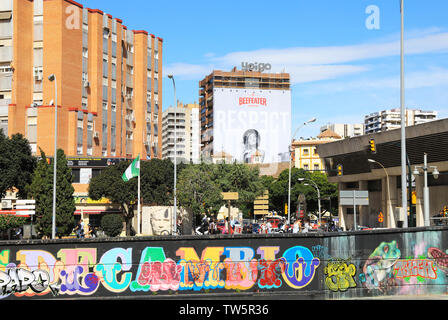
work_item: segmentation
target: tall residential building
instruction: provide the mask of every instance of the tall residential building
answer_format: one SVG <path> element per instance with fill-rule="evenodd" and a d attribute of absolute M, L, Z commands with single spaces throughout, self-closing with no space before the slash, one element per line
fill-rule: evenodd
<path fill-rule="evenodd" d="M 199 113 L 199 104 L 186 104 L 178 103 L 177 108 L 169 107 L 163 112 L 162 121 L 162 158 L 164 159 L 168 158 L 174 161 L 175 149 L 177 153 L 177 162 L 196 163 L 200 163 L 200 136 Z M 175 127 L 176 125 L 176 149 L 175 147 L 174 143 L 175 141 Z"/>
<path fill-rule="evenodd" d="M 49 156 L 54 154 L 55 87 L 57 83 L 58 132 L 57 144 L 68 156 L 133 158 L 139 154 L 142 159 L 150 157 L 161 157 L 161 131 L 162 77 L 162 50 L 163 40 L 143 30 L 128 30 L 122 20 L 100 10 L 87 8 L 73 0 L 1 0 L 0 5 L 0 124 L 10 134 L 23 133 L 31 144 L 32 151 L 39 154 L 39 147 Z M 48 78 L 53 73 L 56 79 L 53 83 Z"/>
<path fill-rule="evenodd" d="M 290 136 L 291 103 L 290 82 L 290 76 L 286 73 L 268 73 L 257 71 L 237 70 L 235 66 L 230 72 L 215 70 L 199 82 L 199 94 L 201 133 L 201 150 L 203 158 L 212 160 L 217 156 L 243 163 L 274 163 L 281 162 L 282 155 L 287 154 L 289 141 L 284 138 Z"/>
<path fill-rule="evenodd" d="M 342 139 L 342 137 L 330 129 L 327 129 L 319 134 L 316 138 L 306 139 L 300 139 L 292 141 L 292 159 L 294 167 L 299 168 L 306 170 L 313 171 L 325 171 L 325 165 L 323 161 L 320 157 L 317 152 L 317 146 L 323 144 L 331 142 Z"/>
<path fill-rule="evenodd" d="M 329 123 L 329 124 L 322 126 L 321 125 L 320 131 L 321 133 L 327 130 L 330 130 L 338 135 L 342 138 L 347 138 L 351 137 L 360 136 L 364 134 L 364 124 L 339 124 Z"/>
<path fill-rule="evenodd" d="M 373 133 L 401 128 L 401 110 L 398 108 L 395 109 L 385 110 L 378 112 L 372 113 L 364 117 L 365 134 Z M 426 111 L 415 109 L 406 109 L 405 118 L 406 116 L 406 126 L 410 126 L 428 122 L 431 121 L 436 120 L 437 116 L 437 111 Z"/>

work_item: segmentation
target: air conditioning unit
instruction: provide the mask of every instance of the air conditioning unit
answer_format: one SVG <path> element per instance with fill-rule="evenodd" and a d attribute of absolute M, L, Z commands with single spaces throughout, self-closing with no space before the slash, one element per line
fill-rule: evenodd
<path fill-rule="evenodd" d="M 9 200 L 5 199 L 1 201 L 1 205 L 2 209 L 11 209 L 12 207 L 12 200 Z"/>
<path fill-rule="evenodd" d="M 94 138 L 99 138 L 99 133 L 100 132 L 96 131 L 94 133 Z"/>
<path fill-rule="evenodd" d="M 86 88 L 90 86 L 90 85 L 89 81 L 83 81 L 83 86 Z"/>
<path fill-rule="evenodd" d="M 39 73 L 37 73 L 37 75 L 36 73 L 34 77 L 36 79 L 34 80 L 41 81 L 43 80 L 43 75 Z"/>

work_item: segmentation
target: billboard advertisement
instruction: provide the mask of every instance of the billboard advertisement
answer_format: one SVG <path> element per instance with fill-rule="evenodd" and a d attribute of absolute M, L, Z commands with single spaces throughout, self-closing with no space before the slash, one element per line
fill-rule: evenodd
<path fill-rule="evenodd" d="M 213 95 L 213 151 L 216 156 L 222 152 L 232 156 L 232 161 L 244 163 L 274 163 L 287 161 L 290 135 L 291 109 L 291 95 L 289 90 L 236 89 L 232 88 L 215 88 Z"/>

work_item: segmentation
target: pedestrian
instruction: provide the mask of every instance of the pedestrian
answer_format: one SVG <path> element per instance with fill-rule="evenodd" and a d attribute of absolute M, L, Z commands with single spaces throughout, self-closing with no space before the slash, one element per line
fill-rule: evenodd
<path fill-rule="evenodd" d="M 309 219 L 307 218 L 305 218 L 304 223 L 303 230 L 302 228 L 302 233 L 306 233 L 308 232 L 310 228 Z"/>
<path fill-rule="evenodd" d="M 267 224 L 266 225 L 267 233 L 271 233 L 272 231 L 272 225 L 270 221 L 268 220 Z"/>
<path fill-rule="evenodd" d="M 294 223 L 293 228 L 293 233 L 299 233 L 300 231 L 300 220 L 296 220 Z"/>
<path fill-rule="evenodd" d="M 215 227 L 216 229 L 216 224 L 214 218 L 212 218 L 209 225 L 209 234 L 215 234 L 216 232 Z"/>
<path fill-rule="evenodd" d="M 86 236 L 88 238 L 95 238 L 96 236 L 96 230 L 90 225 L 92 224 L 88 224 L 88 230 Z"/>

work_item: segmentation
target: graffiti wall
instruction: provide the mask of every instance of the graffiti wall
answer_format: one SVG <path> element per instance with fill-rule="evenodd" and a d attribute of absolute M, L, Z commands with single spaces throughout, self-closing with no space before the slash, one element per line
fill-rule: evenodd
<path fill-rule="evenodd" d="M 302 296 L 306 292 L 322 299 L 367 296 L 413 294 L 443 294 L 447 292 L 448 254 L 447 228 L 433 228 L 414 232 L 376 231 L 349 233 L 335 233 L 324 236 L 315 234 L 299 235 L 268 235 L 264 237 L 255 235 L 227 237 L 220 235 L 216 237 L 186 237 L 179 240 L 158 237 L 96 240 L 90 239 L 79 241 L 48 241 L 10 242 L 0 243 L 0 299 L 60 299 L 78 297 L 94 298 L 163 295 L 177 297 L 194 294 L 251 292 L 255 295 L 269 291 L 276 294 L 296 292 Z"/>

